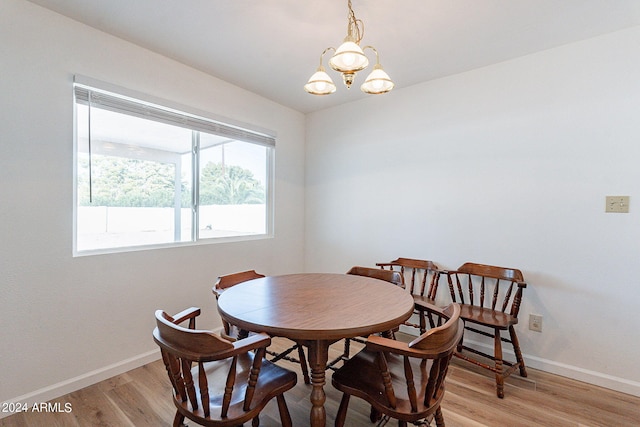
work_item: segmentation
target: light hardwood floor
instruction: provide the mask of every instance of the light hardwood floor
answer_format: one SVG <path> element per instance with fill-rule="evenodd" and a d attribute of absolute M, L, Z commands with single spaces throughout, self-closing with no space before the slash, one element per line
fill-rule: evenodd
<path fill-rule="evenodd" d="M 589 426 L 618 427 L 623 426 L 640 426 L 640 398 L 530 369 L 528 379 L 522 379 L 515 374 L 506 381 L 504 400 L 496 398 L 493 378 L 486 372 L 454 358 L 447 377 L 447 390 L 442 406 L 447 427 L 468 426 L 474 427 Z M 170 426 L 175 412 L 170 396 L 171 390 L 162 361 L 158 361 L 54 400 L 63 411 L 66 403 L 72 405 L 69 413 L 32 412 L 16 414 L 0 420 L 0 427 L 62 427 L 73 426 L 153 427 Z M 281 362 L 287 368 L 297 371 L 299 375 L 298 385 L 285 395 L 295 426 L 308 426 L 310 405 L 309 398 L 310 386 L 304 384 L 297 364 Z M 373 426 L 368 417 L 370 407 L 357 398 L 351 398 L 346 426 Z M 326 392 L 327 425 L 332 427 L 341 396 L 331 385 L 328 377 Z M 261 416 L 261 427 L 280 426 L 275 399 L 266 407 Z M 335 343 L 335 355 L 339 354 L 341 343 Z M 282 345 L 275 337 L 273 345 Z M 397 425 L 392 420 L 388 426 Z"/>

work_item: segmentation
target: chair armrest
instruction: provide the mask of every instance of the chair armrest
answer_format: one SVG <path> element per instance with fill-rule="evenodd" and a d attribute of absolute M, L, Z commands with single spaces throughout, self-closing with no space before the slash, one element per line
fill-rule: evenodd
<path fill-rule="evenodd" d="M 217 301 L 222 294 L 224 290 L 224 288 L 219 288 L 221 289 L 216 288 L 216 286 L 214 286 L 212 287 L 212 291 Z"/>
<path fill-rule="evenodd" d="M 190 319 L 189 328 L 191 329 L 195 329 L 195 318 L 201 314 L 201 309 L 196 307 L 191 307 L 184 310 L 171 317 L 173 318 L 173 323 L 178 324 Z"/>
<path fill-rule="evenodd" d="M 414 307 L 418 310 L 430 313 L 438 317 L 443 321 L 448 321 L 454 313 L 455 310 L 452 303 L 444 307 L 440 307 L 426 301 L 419 300 L 414 302 Z M 434 325 L 431 326 L 435 327 Z"/>
<path fill-rule="evenodd" d="M 218 360 L 231 357 L 249 352 L 258 349 L 268 347 L 271 343 L 271 338 L 265 333 L 258 333 L 238 341 L 230 342 L 221 338 L 214 333 L 210 333 L 210 335 L 225 342 L 230 347 L 222 348 L 217 348 L 211 353 L 204 353 L 200 355 L 201 357 L 192 360 L 210 361 L 213 360 Z"/>
<path fill-rule="evenodd" d="M 424 358 L 433 357 L 432 352 L 426 352 L 423 350 L 410 348 L 407 343 L 375 335 L 370 335 L 366 342 L 366 346 L 367 350 L 374 351 L 390 352 L 396 354 L 419 358 Z"/>
<path fill-rule="evenodd" d="M 254 350 L 263 347 L 268 347 L 271 343 L 271 339 L 269 335 L 263 332 L 251 335 L 246 338 L 233 342 L 234 348 L 243 352 Z"/>
<path fill-rule="evenodd" d="M 415 308 L 422 311 L 426 311 L 436 315 L 445 319 L 447 319 L 451 316 L 444 311 L 444 309 L 433 304 L 422 300 L 415 300 L 414 303 Z"/>
<path fill-rule="evenodd" d="M 413 348 L 409 347 L 409 344 L 399 341 L 374 335 L 370 335 L 367 340 L 366 345 L 367 350 L 381 352 L 388 352 L 399 355 L 425 359 L 439 357 L 446 351 L 439 346 L 435 348 L 425 349 Z"/>

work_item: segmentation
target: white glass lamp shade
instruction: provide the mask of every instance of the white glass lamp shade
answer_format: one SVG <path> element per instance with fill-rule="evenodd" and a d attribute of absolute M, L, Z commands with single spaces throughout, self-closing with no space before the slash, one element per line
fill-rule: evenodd
<path fill-rule="evenodd" d="M 383 70 L 380 64 L 376 64 L 373 71 L 369 75 L 361 86 L 361 90 L 366 93 L 371 94 L 381 94 L 389 92 L 393 89 L 394 85 L 387 73 Z"/>
<path fill-rule="evenodd" d="M 367 67 L 369 62 L 363 51 L 358 44 L 351 40 L 347 37 L 343 43 L 339 47 L 329 61 L 330 66 L 335 70 L 341 72 L 347 72 L 351 73 L 359 71 Z"/>
<path fill-rule="evenodd" d="M 310 78 L 304 88 L 308 93 L 316 95 L 327 95 L 332 93 L 336 91 L 336 87 L 329 75 L 325 71 L 324 67 L 321 66 Z"/>

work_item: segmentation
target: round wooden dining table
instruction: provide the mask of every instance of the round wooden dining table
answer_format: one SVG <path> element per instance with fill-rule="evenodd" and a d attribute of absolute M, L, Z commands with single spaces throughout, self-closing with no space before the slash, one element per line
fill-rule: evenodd
<path fill-rule="evenodd" d="M 381 280 L 354 275 L 319 273 L 307 273 L 265 277 L 245 282 L 227 289 L 218 299 L 218 311 L 223 319 L 246 331 L 265 332 L 270 335 L 289 338 L 308 348 L 308 360 L 311 370 L 311 403 L 310 426 L 326 426 L 325 399 L 325 370 L 328 359 L 329 345 L 341 339 L 367 335 L 378 332 L 388 331 L 398 326 L 411 316 L 414 305 L 412 296 L 402 288 Z"/>

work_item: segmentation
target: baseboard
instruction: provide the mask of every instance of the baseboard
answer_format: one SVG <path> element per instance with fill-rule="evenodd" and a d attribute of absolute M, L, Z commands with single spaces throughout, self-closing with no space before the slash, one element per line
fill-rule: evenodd
<path fill-rule="evenodd" d="M 569 378 L 635 396 L 640 398 L 640 383 L 623 378 L 613 376 L 590 370 L 530 355 L 523 353 L 526 366 L 535 369 L 549 373 Z M 493 347 L 486 344 L 470 340 L 465 340 L 465 345 L 482 351 L 492 353 Z M 503 352 L 506 357 L 515 360 L 515 356 L 513 352 L 503 348 Z"/>
<path fill-rule="evenodd" d="M 633 381 L 623 378 L 613 376 L 594 371 L 589 370 L 529 355 L 524 354 L 525 363 L 532 368 L 591 384 L 635 396 L 640 398 L 640 382 Z"/>
<path fill-rule="evenodd" d="M 4 402 L 0 403 L 0 407 L 6 407 L 8 403 L 17 403 L 26 404 L 30 407 L 37 403 L 43 403 L 107 379 L 126 372 L 157 360 L 161 357 L 158 349 L 122 361 L 84 374 L 40 389 L 8 400 Z M 8 412 L 0 411 L 0 419 L 12 415 L 12 413 Z"/>

